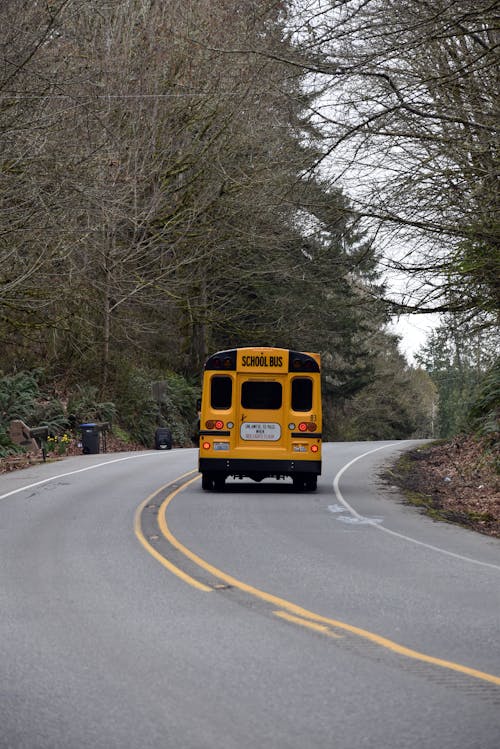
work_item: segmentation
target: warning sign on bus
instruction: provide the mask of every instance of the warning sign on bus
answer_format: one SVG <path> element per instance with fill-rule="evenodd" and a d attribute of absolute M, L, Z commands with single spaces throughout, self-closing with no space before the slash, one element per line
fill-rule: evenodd
<path fill-rule="evenodd" d="M 241 439 L 251 441 L 279 441 L 281 434 L 281 424 L 274 423 L 246 422 L 241 425 L 240 432 Z"/>

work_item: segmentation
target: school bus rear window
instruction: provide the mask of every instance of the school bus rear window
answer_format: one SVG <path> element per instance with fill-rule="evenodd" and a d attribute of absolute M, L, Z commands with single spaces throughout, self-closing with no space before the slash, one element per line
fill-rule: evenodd
<path fill-rule="evenodd" d="M 243 408 L 250 409 L 266 409 L 275 410 L 281 408 L 282 402 L 282 387 L 279 382 L 269 381 L 245 381 L 242 385 L 242 390 L 241 401 Z"/>
<path fill-rule="evenodd" d="M 310 411 L 312 408 L 312 404 L 313 384 L 311 379 L 303 377 L 293 379 L 292 384 L 292 398 L 291 407 L 293 411 Z"/>
<path fill-rule="evenodd" d="M 232 379 L 227 376 L 214 376 L 211 380 L 211 407 L 214 409 L 227 409 L 231 408 L 232 398 Z"/>

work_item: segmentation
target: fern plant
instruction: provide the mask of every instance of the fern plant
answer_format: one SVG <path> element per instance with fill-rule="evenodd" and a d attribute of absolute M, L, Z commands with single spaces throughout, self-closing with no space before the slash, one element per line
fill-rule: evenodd
<path fill-rule="evenodd" d="M 10 439 L 8 435 L 4 430 L 0 428 L 0 458 L 8 456 L 14 454 L 22 453 L 23 449 L 17 445 L 13 444 Z"/>
<path fill-rule="evenodd" d="M 68 419 L 72 428 L 81 423 L 92 421 L 107 421 L 112 422 L 116 416 L 116 408 L 113 402 L 105 402 L 99 400 L 97 387 L 88 385 L 77 386 L 77 390 L 70 398 L 67 405 Z"/>
<path fill-rule="evenodd" d="M 475 427 L 479 434 L 491 436 L 500 434 L 500 358 L 485 376 L 478 389 L 477 394 L 469 414 Z"/>
<path fill-rule="evenodd" d="M 35 402 L 40 393 L 36 374 L 26 373 L 18 373 L 14 375 L 0 377 L 0 428 L 6 429 L 10 421 L 16 419 L 28 420 L 33 411 L 35 406 Z"/>

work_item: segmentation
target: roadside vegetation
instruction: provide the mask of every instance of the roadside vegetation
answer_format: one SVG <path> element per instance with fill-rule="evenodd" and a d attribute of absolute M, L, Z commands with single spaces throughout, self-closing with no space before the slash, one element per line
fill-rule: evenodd
<path fill-rule="evenodd" d="M 57 0 L 51 3 L 5 0 L 0 9 L 3 63 L 0 69 L 0 354 L 0 458 L 20 453 L 9 439 L 9 422 L 20 417 L 30 426 L 49 425 L 54 456 L 70 451 L 78 439 L 79 422 L 111 421 L 115 447 L 152 446 L 156 426 L 169 425 L 176 445 L 192 444 L 203 361 L 212 351 L 244 345 L 275 345 L 322 354 L 326 440 L 441 438 L 468 445 L 471 434 L 479 454 L 494 454 L 498 445 L 498 317 L 499 303 L 497 98 L 499 81 L 495 7 L 487 0 L 454 3 L 382 0 L 288 0 L 244 0 L 236 11 L 231 0 Z M 388 326 L 395 314 L 441 312 L 442 323 L 411 365 L 404 359 Z"/>
<path fill-rule="evenodd" d="M 491 332 L 472 333 L 466 323 L 459 324 L 456 315 L 433 333 L 417 358 L 426 369 L 435 385 L 437 394 L 435 417 L 435 435 L 444 438 L 408 453 L 401 458 L 386 475 L 387 480 L 401 488 L 407 501 L 419 507 L 433 518 L 457 523 L 489 535 L 500 537 L 500 363 L 498 357 L 498 337 Z"/>
<path fill-rule="evenodd" d="M 434 519 L 456 523 L 487 535 L 500 538 L 500 464 L 498 452 L 498 441 L 483 436 L 469 435 L 460 435 L 450 440 L 431 444 L 406 453 L 384 476 L 387 482 L 400 488 L 407 502 L 419 508 Z"/>

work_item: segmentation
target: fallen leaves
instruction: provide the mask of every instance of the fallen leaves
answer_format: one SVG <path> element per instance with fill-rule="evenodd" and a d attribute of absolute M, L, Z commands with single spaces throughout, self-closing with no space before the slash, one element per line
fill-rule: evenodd
<path fill-rule="evenodd" d="M 390 480 L 402 488 L 408 501 L 423 508 L 426 512 L 436 518 L 458 523 L 488 535 L 500 538 L 500 443 L 497 435 L 488 439 L 461 435 L 447 442 L 437 443 L 411 451 L 400 460 L 391 473 Z"/>

